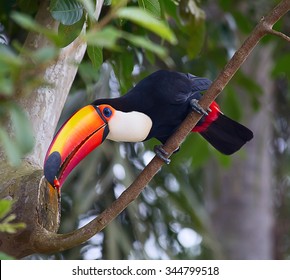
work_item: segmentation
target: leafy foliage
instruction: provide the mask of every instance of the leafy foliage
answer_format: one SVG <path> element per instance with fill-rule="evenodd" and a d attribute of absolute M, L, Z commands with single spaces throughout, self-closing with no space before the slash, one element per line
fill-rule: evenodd
<path fill-rule="evenodd" d="M 130 20 L 135 23 L 153 32 L 172 43 L 176 43 L 176 39 L 174 35 L 168 27 L 162 22 L 154 18 L 153 18 L 151 14 L 138 8 L 132 7 L 127 7 L 118 10 L 117 15 L 118 17 Z"/>
<path fill-rule="evenodd" d="M 23 223 L 17 223 L 13 222 L 16 218 L 17 217 L 13 214 L 8 214 L 12 211 L 13 202 L 12 200 L 2 199 L 0 201 L 0 232 L 6 232 L 10 234 L 16 233 L 19 230 L 25 228 L 25 224 Z M 2 252 L 0 252 L 0 260 L 10 260 L 14 259 L 14 258 Z"/>
<path fill-rule="evenodd" d="M 23 223 L 13 223 L 13 222 L 16 218 L 17 217 L 13 214 L 8 214 L 12 210 L 13 201 L 4 199 L 0 200 L 0 201 L 0 231 L 3 232 L 11 233 L 15 233 L 18 231 L 17 230 L 25 228 L 25 224 Z"/>
<path fill-rule="evenodd" d="M 76 39 L 80 34 L 83 28 L 85 21 L 85 15 L 83 15 L 83 16 L 80 20 L 75 23 L 71 25 L 67 25 L 60 23 L 58 30 L 59 37 L 60 37 L 62 41 L 60 47 L 64 47 L 68 45 Z"/>
<path fill-rule="evenodd" d="M 141 7 L 145 10 L 153 15 L 157 18 L 161 18 L 161 9 L 160 4 L 158 0 L 138 0 L 138 4 L 140 8 Z"/>
<path fill-rule="evenodd" d="M 79 21 L 82 17 L 83 13 L 83 8 L 80 2 L 79 2 L 75 0 L 52 0 L 50 3 L 50 8 L 51 14 L 55 20 L 59 21 L 64 25 L 72 25 Z"/>

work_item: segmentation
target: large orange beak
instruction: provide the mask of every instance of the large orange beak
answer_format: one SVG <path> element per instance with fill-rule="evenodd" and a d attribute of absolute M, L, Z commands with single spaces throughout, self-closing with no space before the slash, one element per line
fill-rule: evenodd
<path fill-rule="evenodd" d="M 107 105 L 93 106 L 95 105 L 88 105 L 75 113 L 60 129 L 54 138 L 47 152 L 44 163 L 44 174 L 48 182 L 55 187 L 60 187 L 76 165 L 94 149 L 100 145 L 105 139 L 109 133 L 108 122 L 113 115 L 115 111 L 111 106 Z"/>

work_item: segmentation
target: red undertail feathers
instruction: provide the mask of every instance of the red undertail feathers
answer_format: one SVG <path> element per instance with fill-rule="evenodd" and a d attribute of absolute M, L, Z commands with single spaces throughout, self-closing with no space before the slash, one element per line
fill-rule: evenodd
<path fill-rule="evenodd" d="M 232 154 L 240 149 L 246 142 L 250 141 L 253 137 L 252 131 L 247 128 L 239 123 L 229 118 L 222 113 L 219 109 L 219 107 L 216 102 L 213 102 L 210 107 L 211 111 L 208 116 L 204 117 L 200 124 L 199 124 L 191 131 L 198 132 L 214 147 L 219 151 L 224 154 L 228 155 Z"/>

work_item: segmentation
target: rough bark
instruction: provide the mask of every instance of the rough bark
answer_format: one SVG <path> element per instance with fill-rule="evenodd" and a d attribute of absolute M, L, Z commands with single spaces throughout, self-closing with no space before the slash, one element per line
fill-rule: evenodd
<path fill-rule="evenodd" d="M 13 206 L 12 212 L 16 215 L 17 221 L 26 223 L 26 228 L 14 234 L 0 234 L 0 250 L 18 258 L 37 252 L 37 250 L 32 242 L 32 238 L 36 231 L 41 228 L 51 232 L 56 232 L 58 228 L 60 219 L 59 212 L 59 200 L 56 193 L 52 187 L 48 187 L 45 181 L 40 179 L 42 176 L 42 170 L 34 170 L 28 169 L 27 174 L 16 177 L 14 176 L 13 180 L 8 182 L 3 186 L 4 190 L 1 191 L 1 197 L 15 200 L 16 202 Z"/>

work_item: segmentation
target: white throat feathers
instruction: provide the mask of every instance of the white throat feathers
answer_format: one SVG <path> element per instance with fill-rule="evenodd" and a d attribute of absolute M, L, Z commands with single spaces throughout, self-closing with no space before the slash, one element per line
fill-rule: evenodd
<path fill-rule="evenodd" d="M 145 140 L 149 133 L 152 127 L 152 120 L 148 116 L 143 113 L 134 111 L 126 113 L 116 110 L 113 117 L 110 120 L 108 124 L 109 128 L 109 133 L 107 139 L 119 142 L 139 142 Z"/>

